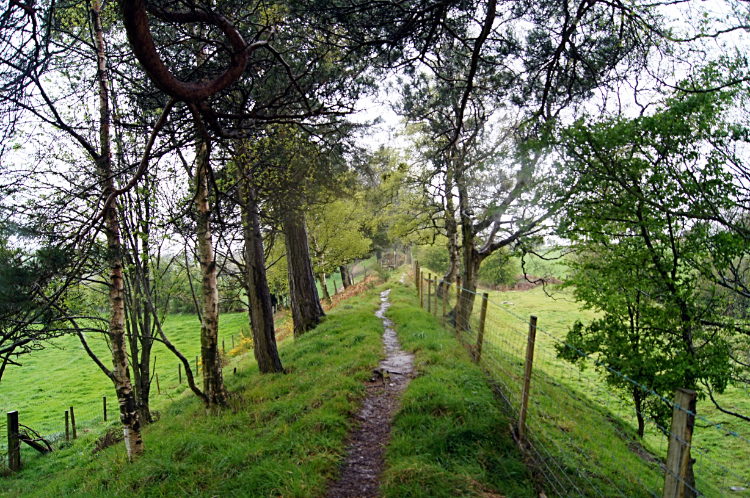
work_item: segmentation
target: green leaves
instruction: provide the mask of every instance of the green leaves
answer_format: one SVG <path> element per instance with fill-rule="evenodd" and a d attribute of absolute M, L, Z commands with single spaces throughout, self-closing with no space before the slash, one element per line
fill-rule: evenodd
<path fill-rule="evenodd" d="M 738 366 L 731 360 L 733 319 L 725 313 L 731 296 L 717 287 L 715 279 L 743 257 L 746 243 L 742 235 L 721 225 L 721 218 L 736 209 L 739 190 L 726 165 L 727 155 L 719 144 L 731 133 L 725 119 L 728 95 L 718 92 L 675 94 L 656 113 L 631 119 L 614 118 L 590 124 L 580 120 L 561 134 L 568 184 L 577 184 L 557 232 L 572 241 L 577 255 L 571 262 L 572 275 L 565 285 L 573 287 L 576 300 L 601 313 L 601 317 L 588 324 L 577 323 L 568 333 L 566 346 L 558 348 L 558 355 L 574 363 L 581 363 L 581 353 L 594 356 L 606 368 L 601 371 L 609 384 L 647 402 L 643 410 L 662 423 L 666 412 L 650 391 L 668 397 L 677 386 L 700 390 L 705 386 L 720 394 Z"/>

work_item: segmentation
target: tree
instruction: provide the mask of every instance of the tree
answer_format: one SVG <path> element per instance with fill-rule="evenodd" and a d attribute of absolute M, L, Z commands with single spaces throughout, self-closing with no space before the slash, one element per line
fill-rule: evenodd
<path fill-rule="evenodd" d="M 495 252 L 485 259 L 480 267 L 478 276 L 479 282 L 491 285 L 512 285 L 515 281 L 518 270 L 517 265 L 512 253 L 506 249 L 502 249 Z"/>
<path fill-rule="evenodd" d="M 689 202 L 692 213 L 734 210 L 733 192 L 736 187 L 727 175 L 724 164 L 705 147 L 706 142 L 724 133 L 720 115 L 722 95 L 718 93 L 674 94 L 655 113 L 631 119 L 619 118 L 586 125 L 581 121 L 564 133 L 565 168 L 569 168 L 577 188 L 568 205 L 560 233 L 574 243 L 578 259 L 572 263 L 573 275 L 567 285 L 575 285 L 574 295 L 587 306 L 605 315 L 587 325 L 579 323 L 568 333 L 567 342 L 575 349 L 559 346 L 560 355 L 573 362 L 582 361 L 579 351 L 594 356 L 598 364 L 612 369 L 604 371 L 607 381 L 630 395 L 635 403 L 641 436 L 646 414 L 665 427 L 670 407 L 661 402 L 679 387 L 697 390 L 701 398 L 708 396 L 721 411 L 749 420 L 744 416 L 720 406 L 713 394 L 722 393 L 731 382 L 739 380 L 742 365 L 733 360 L 739 337 L 749 335 L 745 327 L 728 316 L 726 294 L 719 288 L 714 275 L 721 275 L 729 263 L 742 256 L 745 249 L 743 237 L 709 220 L 674 215 Z M 690 177 L 699 172 L 701 185 L 713 185 L 715 194 L 708 203 L 684 197 L 680 176 Z M 657 199 L 664 210 L 652 209 L 647 199 Z"/>
<path fill-rule="evenodd" d="M 445 273 L 449 267 L 449 255 L 445 238 L 441 236 L 436 238 L 436 243 L 432 245 L 417 246 L 415 253 L 415 259 L 419 260 L 421 266 L 438 272 Z"/>
<path fill-rule="evenodd" d="M 275 336 L 271 298 L 266 275 L 265 259 L 259 214 L 258 196 L 249 151 L 245 146 L 241 145 L 235 157 L 241 206 L 245 251 L 245 261 L 247 281 L 248 306 L 252 325 L 255 357 L 261 373 L 279 373 L 284 371 L 277 349 Z"/>
<path fill-rule="evenodd" d="M 65 292 L 74 282 L 86 278 L 79 273 L 95 250 L 102 230 L 107 242 L 108 288 L 110 305 L 108 334 L 113 358 L 113 370 L 108 369 L 88 347 L 83 333 L 86 329 L 57 302 L 52 306 L 72 324 L 88 353 L 104 373 L 113 381 L 117 394 L 128 456 L 131 460 L 143 450 L 137 411 L 129 374 L 128 354 L 125 336 L 122 252 L 117 197 L 132 189 L 145 172 L 156 136 L 173 104 L 168 103 L 145 145 L 143 154 L 131 177 L 118 188 L 116 182 L 125 171 L 116 171 L 111 156 L 111 96 L 102 15 L 97 1 L 93 6 L 42 4 L 37 8 L 20 2 L 12 2 L 7 18 L 17 30 L 8 36 L 9 25 L 3 25 L 2 54 L 15 54 L 17 62 L 4 66 L 2 88 L 4 105 L 13 124 L 22 116 L 29 116 L 42 125 L 41 131 L 56 129 L 78 148 L 68 161 L 75 162 L 81 154 L 85 157 L 82 181 L 63 171 L 55 182 L 34 173 L 24 180 L 26 188 L 36 188 L 45 193 L 29 204 L 33 207 L 17 215 L 26 223 L 44 230 L 46 234 L 67 240 L 67 251 L 79 258 L 58 293 Z M 85 111 L 77 114 L 63 111 L 78 97 Z M 94 88 L 80 84 L 81 76 L 93 74 Z M 51 81 L 55 81 L 69 89 L 60 93 L 51 90 Z M 99 120 L 88 120 L 89 113 L 96 114 L 98 109 Z M 92 199 L 91 192 L 98 192 L 98 198 Z"/>
<path fill-rule="evenodd" d="M 300 205 L 292 205 L 285 211 L 283 220 L 284 238 L 286 250 L 287 271 L 293 322 L 294 337 L 297 338 L 317 325 L 325 314 L 320 303 L 315 283 L 305 214 Z"/>
<path fill-rule="evenodd" d="M 63 319 L 47 297 L 59 281 L 61 272 L 70 262 L 70 258 L 65 251 L 51 247 L 37 250 L 34 254 L 26 254 L 22 250 L 11 248 L 4 233 L 0 238 L 0 382 L 8 365 L 20 366 L 19 357 L 43 349 L 44 342 L 70 332 Z"/>
<path fill-rule="evenodd" d="M 370 251 L 370 239 L 365 237 L 363 232 L 364 218 L 369 214 L 362 210 L 362 204 L 355 199 L 341 199 L 329 203 L 316 205 L 309 213 L 307 220 L 310 237 L 310 250 L 315 269 L 326 299 L 330 301 L 326 285 L 326 274 L 330 274 L 341 266 L 365 255 Z"/>

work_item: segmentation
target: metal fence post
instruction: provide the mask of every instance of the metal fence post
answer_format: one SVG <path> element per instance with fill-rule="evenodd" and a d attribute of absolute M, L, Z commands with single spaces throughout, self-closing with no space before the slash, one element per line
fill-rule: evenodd
<path fill-rule="evenodd" d="M 107 419 L 107 409 L 106 396 L 103 396 L 103 419 L 106 423 Z"/>
<path fill-rule="evenodd" d="M 73 406 L 70 406 L 69 410 L 70 414 L 71 425 L 72 431 L 72 438 L 75 439 L 77 438 L 77 434 L 74 410 Z"/>
<path fill-rule="evenodd" d="M 68 410 L 65 410 L 65 437 L 66 441 L 70 441 L 69 421 L 69 414 Z"/>
<path fill-rule="evenodd" d="M 679 387 L 675 392 L 673 415 L 671 424 L 666 465 L 665 480 L 663 498 L 684 498 L 687 494 L 687 483 L 685 482 L 690 458 L 690 448 L 695 420 L 696 400 L 697 392 Z"/>
<path fill-rule="evenodd" d="M 537 316 L 531 316 L 530 318 L 525 367 L 524 380 L 521 404 L 519 415 L 518 428 L 519 443 L 523 444 L 526 430 L 526 422 L 530 384 L 533 362 L 537 321 Z"/>
<path fill-rule="evenodd" d="M 483 293 L 482 298 L 480 317 L 479 329 L 477 337 L 476 356 L 476 362 L 479 363 L 481 359 L 485 327 L 488 299 L 488 293 Z"/>

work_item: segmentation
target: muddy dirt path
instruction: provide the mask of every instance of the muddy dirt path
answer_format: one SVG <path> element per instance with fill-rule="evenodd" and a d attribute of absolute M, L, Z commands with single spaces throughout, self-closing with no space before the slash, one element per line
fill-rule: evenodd
<path fill-rule="evenodd" d="M 381 293 L 381 308 L 374 314 L 383 321 L 384 329 L 383 341 L 386 358 L 380 362 L 379 368 L 373 371 L 373 376 L 366 386 L 368 393 L 361 409 L 355 416 L 360 422 L 359 428 L 350 436 L 347 445 L 348 454 L 340 473 L 340 478 L 330 486 L 326 495 L 329 498 L 369 498 L 379 496 L 379 478 L 383 469 L 385 449 L 390 440 L 391 421 L 400 403 L 401 398 L 412 377 L 414 356 L 401 350 L 392 322 L 384 316 L 389 305 L 388 296 L 390 289 Z"/>

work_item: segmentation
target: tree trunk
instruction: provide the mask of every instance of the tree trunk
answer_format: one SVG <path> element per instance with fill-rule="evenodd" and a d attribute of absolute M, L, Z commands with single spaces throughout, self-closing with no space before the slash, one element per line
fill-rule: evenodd
<path fill-rule="evenodd" d="M 142 278 L 138 279 L 136 290 L 137 306 L 142 319 L 139 323 L 141 340 L 141 354 L 139 362 L 144 379 L 139 400 L 139 412 L 142 416 L 141 420 L 148 424 L 153 421 L 150 413 L 151 361 L 151 353 L 153 345 L 153 327 L 145 296 L 151 289 L 144 288 L 150 286 L 150 275 L 151 255 L 150 236 L 151 210 L 150 200 L 147 193 L 142 203 L 137 203 L 138 205 L 142 204 L 144 211 L 138 210 L 142 250 L 141 262 Z"/>
<path fill-rule="evenodd" d="M 464 249 L 464 262 L 461 283 L 462 288 L 456 309 L 456 314 L 457 318 L 460 322 L 462 330 L 470 329 L 470 320 L 473 310 L 478 282 L 478 270 L 483 258 L 472 245 L 470 252 Z"/>
<path fill-rule="evenodd" d="M 643 439 L 645 432 L 645 419 L 643 415 L 642 408 L 643 396 L 639 387 L 637 386 L 633 386 L 633 396 L 636 414 L 638 425 L 638 436 Z"/>
<path fill-rule="evenodd" d="M 327 284 L 325 275 L 325 271 L 318 274 L 318 277 L 319 281 L 323 294 L 324 298 L 329 305 L 331 304 L 331 298 L 327 288 Z"/>
<path fill-rule="evenodd" d="M 125 336 L 125 318 L 122 264 L 122 251 L 116 199 L 107 207 L 104 218 L 108 249 L 110 318 L 109 328 L 113 367 L 110 377 L 114 384 L 117 395 L 124 438 L 127 454 L 130 461 L 143 452 L 144 448 L 134 394 L 130 379 Z M 100 142 L 101 152 L 97 160 L 97 166 L 103 188 L 103 196 L 106 200 L 115 189 L 110 156 L 110 133 L 109 126 L 110 120 L 106 58 L 98 0 L 94 0 L 93 9 L 97 53 L 100 108 Z"/>
<path fill-rule="evenodd" d="M 244 157 L 237 159 L 241 202 L 240 201 L 245 247 L 246 281 L 249 304 L 248 308 L 253 336 L 255 358 L 258 364 L 260 373 L 279 373 L 284 371 L 278 352 L 275 335 L 271 297 L 267 281 L 260 223 L 257 207 L 255 188 L 252 182 L 252 172 L 248 169 L 243 171 L 242 166 Z M 242 148 L 241 156 L 247 153 Z"/>
<path fill-rule="evenodd" d="M 456 307 L 456 315 L 462 329 L 468 329 L 470 325 L 470 319 L 472 312 L 478 284 L 478 270 L 485 256 L 479 253 L 475 245 L 475 235 L 473 231 L 473 222 L 469 213 L 468 194 L 467 189 L 461 178 L 457 176 L 456 181 L 459 198 L 459 213 L 461 225 L 462 247 L 463 256 L 462 261 L 462 288 Z"/>
<path fill-rule="evenodd" d="M 446 235 L 448 239 L 447 246 L 449 257 L 449 265 L 447 270 L 443 277 L 443 283 L 436 289 L 438 299 L 442 299 L 443 295 L 449 284 L 455 282 L 460 266 L 459 262 L 460 258 L 458 248 L 458 234 L 457 225 L 455 217 L 455 208 L 452 195 L 446 195 L 446 204 L 445 225 Z M 453 183 L 450 171 L 446 171 L 446 192 L 452 192 L 453 188 Z"/>
<path fill-rule="evenodd" d="M 347 265 L 341 265 L 340 267 L 340 271 L 342 282 L 344 289 L 347 289 L 351 284 L 352 286 L 351 274 L 348 269 Z"/>
<path fill-rule="evenodd" d="M 126 322 L 129 339 L 136 404 L 140 422 L 144 425 L 153 422 L 150 412 L 151 362 L 151 352 L 153 344 L 153 330 L 149 309 L 146 298 L 146 293 L 150 292 L 149 286 L 150 272 L 150 246 L 149 231 L 150 204 L 148 196 L 140 202 L 128 202 L 129 212 L 136 217 L 124 223 L 125 242 L 124 246 L 129 255 L 126 285 Z"/>
<path fill-rule="evenodd" d="M 209 154 L 209 145 L 204 138 L 199 138 L 196 145 L 197 163 L 195 178 L 197 217 L 196 215 L 196 226 L 202 281 L 202 299 L 201 348 L 203 379 L 203 391 L 208 408 L 216 405 L 223 406 L 227 405 L 227 395 L 224 387 L 221 362 L 218 345 L 219 304 L 215 257 L 213 249 L 212 236 L 209 219 L 210 215 L 208 182 Z"/>
<path fill-rule="evenodd" d="M 455 282 L 460 270 L 460 257 L 457 239 L 459 238 L 455 232 L 448 238 L 447 244 L 449 255 L 449 265 L 447 270 L 443 277 L 443 281 L 436 291 L 439 299 L 442 299 L 443 293 L 448 287 L 448 284 Z M 455 223 L 454 221 L 453 226 L 455 231 Z"/>
<path fill-rule="evenodd" d="M 283 225 L 287 259 L 291 309 L 292 310 L 294 337 L 297 338 L 306 332 L 316 327 L 320 320 L 325 314 L 321 305 L 317 290 L 309 251 L 308 238 L 305 223 L 304 212 L 297 209 L 289 209 L 284 216 Z"/>
<path fill-rule="evenodd" d="M 137 304 L 137 293 L 134 289 L 135 283 L 129 280 L 129 289 L 130 299 L 125 301 L 130 303 L 126 308 L 126 326 L 130 350 L 130 356 L 132 360 L 133 384 L 135 399 L 140 423 L 144 425 L 152 422 L 149 406 L 150 378 L 150 347 L 146 353 L 141 347 L 143 321 L 142 311 Z"/>

